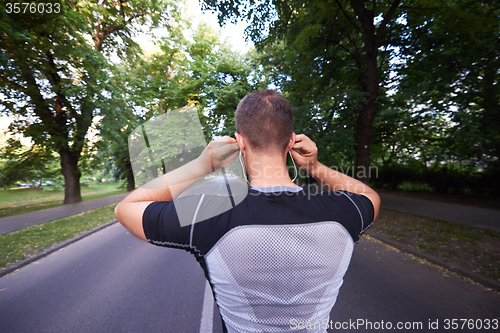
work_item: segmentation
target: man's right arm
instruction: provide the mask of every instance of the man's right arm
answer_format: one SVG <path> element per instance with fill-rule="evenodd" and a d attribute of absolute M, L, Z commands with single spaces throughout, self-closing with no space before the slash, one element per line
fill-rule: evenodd
<path fill-rule="evenodd" d="M 141 239 L 146 240 L 143 223 L 143 216 L 146 209 L 152 202 L 159 201 L 172 201 L 186 188 L 202 177 L 214 171 L 227 166 L 237 157 L 238 147 L 235 139 L 228 137 L 222 137 L 210 143 L 203 151 L 199 157 L 183 166 L 157 178 L 147 183 L 130 194 L 119 203 L 115 209 L 115 215 L 118 221 L 128 229 L 132 233 Z"/>
<path fill-rule="evenodd" d="M 332 169 L 318 162 L 317 157 L 318 150 L 315 143 L 304 134 L 296 135 L 296 140 L 292 150 L 292 155 L 298 165 L 301 169 L 306 171 L 319 182 L 322 186 L 334 191 L 338 191 L 342 190 L 350 192 L 364 195 L 372 202 L 374 209 L 374 220 L 378 214 L 380 203 L 380 197 L 375 191 L 365 184 L 353 178 Z M 298 152 L 294 150 L 296 148 Z"/>

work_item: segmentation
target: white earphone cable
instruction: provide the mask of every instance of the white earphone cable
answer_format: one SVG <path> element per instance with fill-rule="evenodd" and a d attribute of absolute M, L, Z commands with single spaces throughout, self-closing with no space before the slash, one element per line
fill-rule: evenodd
<path fill-rule="evenodd" d="M 239 158 L 243 173 L 243 175 L 246 181 L 249 185 L 251 185 L 247 178 L 246 171 L 242 158 L 242 154 L 240 149 L 239 156 Z M 298 175 L 298 170 L 296 166 L 295 162 L 290 151 L 289 150 L 289 154 L 293 164 L 294 165 L 295 175 L 291 182 L 293 182 L 297 179 Z"/>

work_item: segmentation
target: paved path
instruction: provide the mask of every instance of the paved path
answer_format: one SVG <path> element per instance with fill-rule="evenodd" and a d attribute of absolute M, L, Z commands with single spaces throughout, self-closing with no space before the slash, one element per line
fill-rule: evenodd
<path fill-rule="evenodd" d="M 388 194 L 380 194 L 383 208 L 410 213 L 416 215 L 434 218 L 459 224 L 500 232 L 500 210 L 495 210 L 438 202 L 424 200 L 397 196 Z M 226 185 L 222 178 L 216 178 L 193 188 L 193 192 L 200 194 L 205 193 L 218 193 L 223 195 L 227 195 Z M 233 194 L 241 192 L 237 190 L 242 187 L 236 177 L 227 176 L 227 178 L 232 187 Z"/>
<path fill-rule="evenodd" d="M 42 332 L 106 333 L 116 332 L 221 333 L 220 319 L 201 269 L 193 256 L 185 251 L 153 246 L 132 236 L 119 224 L 115 224 L 0 279 L 0 331 L 5 333 Z M 363 238 L 355 247 L 352 261 L 331 316 L 333 325 L 329 332 L 445 332 L 445 319 L 465 319 L 482 320 L 499 318 L 500 295 L 452 275 L 448 276 L 440 270 L 420 262 L 403 253 L 390 250 L 383 244 Z M 392 330 L 370 329 L 370 325 L 380 326 L 383 320 L 385 326 L 392 325 Z M 437 323 L 439 329 L 429 330 L 429 322 Z M 478 330 L 463 330 L 459 328 L 451 332 L 474 332 Z M 395 329 L 399 322 L 408 328 Z M 344 329 L 335 329 L 335 324 L 344 325 Z M 358 324 L 353 330 L 348 321 Z"/>
<path fill-rule="evenodd" d="M 0 218 L 0 234 L 3 234 L 22 229 L 30 226 L 39 224 L 59 219 L 112 204 L 120 201 L 129 193 L 125 193 L 112 196 L 91 200 L 81 202 L 32 212 L 8 217 Z"/>
<path fill-rule="evenodd" d="M 382 204 L 382 208 L 394 210 L 456 223 L 500 232 L 500 211 L 488 209 L 464 206 L 452 204 L 397 196 L 386 194 L 381 194 Z M 0 234 L 6 233 L 22 229 L 31 226 L 77 214 L 85 211 L 95 209 L 121 201 L 128 193 L 76 203 L 33 212 L 4 218 L 0 218 Z"/>
<path fill-rule="evenodd" d="M 381 200 L 381 207 L 384 208 L 413 214 L 415 215 L 429 217 L 464 225 L 500 232 L 500 211 L 496 210 L 473 207 L 466 206 L 447 203 L 430 201 L 384 194 L 380 194 Z"/>

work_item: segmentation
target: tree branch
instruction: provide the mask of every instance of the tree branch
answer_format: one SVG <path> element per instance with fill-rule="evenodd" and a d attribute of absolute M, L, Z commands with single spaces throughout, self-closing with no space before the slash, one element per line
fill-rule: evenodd
<path fill-rule="evenodd" d="M 126 19 L 126 23 L 130 23 L 133 19 L 144 16 L 148 15 L 147 14 L 146 12 L 141 12 L 143 13 L 139 13 L 130 17 L 127 21 Z"/>
<path fill-rule="evenodd" d="M 398 7 L 401 1 L 402 0 L 395 0 L 391 5 L 391 6 L 384 17 L 383 20 L 377 30 L 377 45 L 378 47 L 379 43 L 381 36 L 382 36 L 387 25 L 391 19 L 392 16 Z"/>
<path fill-rule="evenodd" d="M 366 37 L 374 35 L 374 21 L 373 23 L 374 15 L 374 11 L 366 9 L 366 8 L 361 0 L 350 0 L 351 6 L 356 14 L 361 25 L 363 31 L 363 35 Z"/>
<path fill-rule="evenodd" d="M 355 61 L 358 63 L 359 67 L 360 69 L 362 64 L 361 58 L 362 59 L 361 55 L 355 41 L 351 39 L 350 35 L 348 34 L 346 34 L 347 37 L 353 46 L 355 52 L 354 55 L 352 55 Z"/>
<path fill-rule="evenodd" d="M 142 12 L 128 18 L 128 19 L 123 21 L 125 23 L 112 26 L 105 29 L 103 28 L 106 26 L 106 22 L 101 21 L 97 21 L 96 34 L 93 38 L 95 45 L 95 49 L 101 53 L 104 40 L 107 36 L 116 31 L 123 30 L 127 24 L 128 24 L 133 20 L 139 17 L 147 16 L 147 12 Z"/>
<path fill-rule="evenodd" d="M 347 48 L 338 41 L 333 39 L 326 38 L 325 40 L 328 42 L 330 42 L 338 46 L 349 54 L 358 65 L 360 69 L 362 66 L 361 58 L 359 58 L 354 54 Z"/>
<path fill-rule="evenodd" d="M 47 62 L 48 62 L 50 69 L 48 73 L 47 77 L 55 92 L 57 97 L 56 100 L 56 105 L 55 109 L 56 113 L 56 121 L 58 121 L 58 116 L 63 113 L 62 109 L 63 105 L 68 109 L 70 113 L 75 113 L 73 109 L 67 99 L 65 95 L 61 93 L 61 88 L 60 86 L 61 82 L 61 78 L 58 73 L 58 69 L 54 61 L 52 53 L 50 51 L 46 51 Z"/>
<path fill-rule="evenodd" d="M 359 26 L 354 22 L 352 21 L 350 17 L 344 9 L 342 5 L 339 0 L 336 0 L 337 3 L 340 9 L 343 13 L 346 18 L 357 31 L 361 32 L 361 30 Z M 352 7 L 352 4 L 351 5 Z"/>
<path fill-rule="evenodd" d="M 47 128 L 48 133 L 52 136 L 57 132 L 57 124 L 55 118 L 45 100 L 40 92 L 40 89 L 37 84 L 33 73 L 30 68 L 21 68 L 22 76 L 26 82 L 27 87 L 25 91 L 30 98 L 34 109 L 35 114 L 42 120 L 42 122 Z"/>

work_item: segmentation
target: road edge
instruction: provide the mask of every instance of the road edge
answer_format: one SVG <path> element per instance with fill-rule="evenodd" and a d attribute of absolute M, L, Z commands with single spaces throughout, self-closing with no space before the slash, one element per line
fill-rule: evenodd
<path fill-rule="evenodd" d="M 18 262 L 10 266 L 4 268 L 0 270 L 0 278 L 13 272 L 52 253 L 57 251 L 90 235 L 101 230 L 118 222 L 117 220 L 113 220 L 106 223 L 100 225 L 94 228 L 65 241 L 56 244 L 45 250 L 44 251 L 33 256 Z"/>
<path fill-rule="evenodd" d="M 472 272 L 468 271 L 456 266 L 450 264 L 440 259 L 426 253 L 419 252 L 412 248 L 408 246 L 395 241 L 384 235 L 373 231 L 367 233 L 367 235 L 379 241 L 394 247 L 405 252 L 426 260 L 431 263 L 442 267 L 450 271 L 458 274 L 484 286 L 485 287 L 493 289 L 500 292 L 500 282 L 494 280 Z"/>
<path fill-rule="evenodd" d="M 448 270 L 470 279 L 488 288 L 491 288 L 500 291 L 500 282 L 494 280 L 466 270 L 448 263 L 440 259 L 425 253 L 419 252 L 410 247 L 393 240 L 386 236 L 373 231 L 366 234 L 375 239 L 408 253 L 426 260 L 433 264 L 440 266 Z M 0 278 L 13 272 L 52 253 L 57 251 L 90 235 L 118 222 L 117 220 L 113 220 L 60 243 L 56 244 L 44 251 L 0 270 Z"/>

